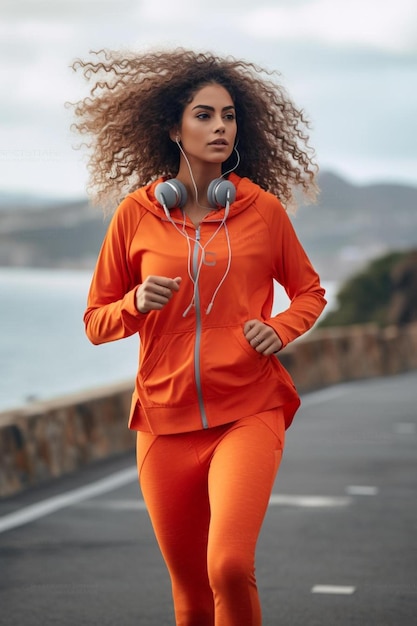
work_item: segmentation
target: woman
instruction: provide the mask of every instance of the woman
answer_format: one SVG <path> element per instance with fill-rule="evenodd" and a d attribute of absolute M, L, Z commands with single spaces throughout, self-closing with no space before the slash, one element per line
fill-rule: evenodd
<path fill-rule="evenodd" d="M 76 105 L 78 132 L 91 135 L 91 184 L 97 202 L 112 204 L 122 199 L 110 223 L 93 276 L 84 319 L 88 337 L 95 345 L 139 333 L 141 354 L 128 427 L 137 431 L 137 459 L 141 488 L 171 580 L 177 626 L 260 626 L 261 614 L 254 571 L 255 548 L 283 450 L 285 434 L 301 401 L 289 376 L 275 354 L 312 326 L 326 303 L 318 277 L 297 238 L 281 201 L 291 204 L 296 189 L 315 196 L 315 169 L 305 130 L 307 123 L 280 86 L 263 76 L 265 72 L 251 63 L 178 49 L 170 52 L 131 55 L 101 52 L 96 60 L 74 64 L 95 81 L 89 97 Z M 291 301 L 288 309 L 271 318 L 274 279 L 284 287 Z"/>

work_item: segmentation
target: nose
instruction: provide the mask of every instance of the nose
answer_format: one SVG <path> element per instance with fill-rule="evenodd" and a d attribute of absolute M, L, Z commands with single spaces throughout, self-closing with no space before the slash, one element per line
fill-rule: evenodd
<path fill-rule="evenodd" d="M 216 120 L 215 124 L 216 130 L 214 131 L 220 134 L 221 134 L 225 132 L 225 124 L 222 116 L 221 116 L 217 119 Z"/>

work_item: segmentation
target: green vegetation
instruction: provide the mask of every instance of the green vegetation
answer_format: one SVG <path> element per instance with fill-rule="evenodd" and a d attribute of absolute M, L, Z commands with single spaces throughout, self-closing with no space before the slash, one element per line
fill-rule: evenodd
<path fill-rule="evenodd" d="M 342 326 L 374 322 L 381 326 L 406 323 L 410 322 L 417 318 L 417 261 L 417 251 L 413 250 L 398 252 L 392 252 L 372 261 L 365 270 L 355 275 L 343 285 L 337 295 L 337 309 L 329 312 L 320 323 L 319 327 Z"/>

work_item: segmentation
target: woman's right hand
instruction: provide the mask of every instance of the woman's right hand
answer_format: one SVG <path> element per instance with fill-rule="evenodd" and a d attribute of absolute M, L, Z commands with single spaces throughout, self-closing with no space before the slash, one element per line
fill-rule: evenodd
<path fill-rule="evenodd" d="M 160 276 L 148 276 L 145 280 L 137 289 L 135 302 L 137 310 L 141 313 L 147 313 L 152 310 L 161 310 L 171 299 L 174 293 L 180 290 L 181 277 L 171 278 Z"/>

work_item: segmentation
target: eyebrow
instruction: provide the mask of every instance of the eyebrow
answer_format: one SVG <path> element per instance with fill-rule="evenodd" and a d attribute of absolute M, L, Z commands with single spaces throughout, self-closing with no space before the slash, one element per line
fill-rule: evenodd
<path fill-rule="evenodd" d="M 199 105 L 195 105 L 192 110 L 199 108 L 205 109 L 206 110 L 213 111 L 215 110 L 214 107 L 207 105 L 201 104 L 197 104 Z M 234 105 L 230 105 L 223 107 L 222 111 L 233 110 L 235 109 Z"/>

